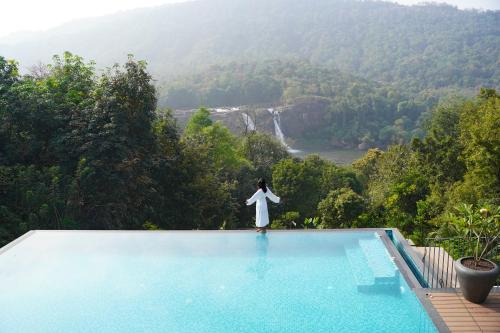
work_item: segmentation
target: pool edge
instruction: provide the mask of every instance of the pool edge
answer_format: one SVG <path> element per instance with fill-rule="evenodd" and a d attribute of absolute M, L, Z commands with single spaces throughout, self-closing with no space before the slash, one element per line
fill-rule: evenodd
<path fill-rule="evenodd" d="M 438 332 L 443 333 L 451 332 L 440 315 L 429 300 L 427 299 L 427 295 L 430 289 L 421 287 L 420 283 L 414 274 L 385 231 L 387 228 L 383 229 L 379 229 L 379 233 L 384 244 L 388 250 L 391 257 L 394 257 L 394 262 L 403 276 L 410 288 L 415 294 L 420 303 L 433 323 Z M 391 228 L 389 229 L 397 232 L 397 236 L 405 249 L 413 251 L 409 246 L 405 238 L 403 238 L 398 229 Z M 413 254 L 409 253 L 410 257 Z"/>
<path fill-rule="evenodd" d="M 29 231 L 10 242 L 0 248 L 0 254 L 2 254 L 20 243 L 31 236 L 37 232 L 37 230 L 31 230 Z"/>
<path fill-rule="evenodd" d="M 427 296 L 431 289 L 425 288 L 417 288 L 413 290 L 415 294 L 426 311 L 428 315 L 433 322 L 437 330 L 441 333 L 446 333 L 451 332 L 450 328 L 446 324 L 441 316 L 427 297 Z"/>

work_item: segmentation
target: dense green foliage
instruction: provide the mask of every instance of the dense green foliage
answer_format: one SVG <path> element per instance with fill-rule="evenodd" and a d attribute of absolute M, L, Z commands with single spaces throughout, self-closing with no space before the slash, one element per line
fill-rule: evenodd
<path fill-rule="evenodd" d="M 462 203 L 478 205 L 500 205 L 500 154 L 498 150 L 500 146 L 500 97 L 494 90 L 482 89 L 476 100 L 455 100 L 438 107 L 427 125 L 428 133 L 423 140 L 415 139 L 411 144 L 393 147 L 385 152 L 367 154 L 364 159 L 355 163 L 354 167 L 362 173 L 366 183 L 365 194 L 370 201 L 373 209 L 380 210 L 380 224 L 397 227 L 420 243 L 429 232 L 447 236 L 454 233 L 450 227 L 449 214 L 454 212 L 456 206 Z"/>
<path fill-rule="evenodd" d="M 156 110 L 155 89 L 143 63 L 131 59 L 122 67 L 116 65 L 97 77 L 92 63 L 87 64 L 79 57 L 67 53 L 62 57 L 55 57 L 54 62 L 40 75 L 20 75 L 15 64 L 0 57 L 0 117 L 1 121 L 0 134 L 0 243 L 5 243 L 31 229 L 198 229 L 245 228 L 253 225 L 254 208 L 245 206 L 244 201 L 254 192 L 257 178 L 265 177 L 283 198 L 283 205 L 272 206 L 270 215 L 276 219 L 273 227 L 315 227 L 320 224 L 304 219 L 314 217 L 318 204 L 327 194 L 342 188 L 361 193 L 362 187 L 355 173 L 314 156 L 304 160 L 292 159 L 282 145 L 266 134 L 251 132 L 242 137 L 236 137 L 222 124 L 211 120 L 209 111 L 202 108 L 193 115 L 181 136 L 169 110 Z"/>
<path fill-rule="evenodd" d="M 248 228 L 253 225 L 254 207 L 246 207 L 243 202 L 254 192 L 257 178 L 266 177 L 274 192 L 283 199 L 280 205 L 271 205 L 272 228 L 336 228 L 389 226 L 398 228 L 419 243 L 430 233 L 449 235 L 453 233 L 450 215 L 459 203 L 496 206 L 500 205 L 500 96 L 493 89 L 482 89 L 476 100 L 454 99 L 439 105 L 425 122 L 426 135 L 407 144 L 395 145 L 384 151 L 373 148 L 351 168 L 341 168 L 314 155 L 303 159 L 292 158 L 281 145 L 268 135 L 251 132 L 242 137 L 235 136 L 222 124 L 211 120 L 209 111 L 202 108 L 193 115 L 181 136 L 169 110 L 156 109 L 156 92 L 144 63 L 130 58 L 124 66 L 114 66 L 98 76 L 91 63 L 87 64 L 79 57 L 66 53 L 38 75 L 20 75 L 16 63 L 0 58 L 0 245 L 31 229 L 192 229 Z"/>
<path fill-rule="evenodd" d="M 4 244 L 30 229 L 190 229 L 205 228 L 210 229 L 248 227 L 252 225 L 253 210 L 243 205 L 244 201 L 255 189 L 256 180 L 262 173 L 271 176 L 271 167 L 279 160 L 288 157 L 288 153 L 273 139 L 262 134 L 250 133 L 246 138 L 237 138 L 223 125 L 211 121 L 206 110 L 202 109 L 192 118 L 184 135 L 180 136 L 174 120 L 168 110 L 157 110 L 155 89 L 143 63 L 130 59 L 123 67 L 115 66 L 100 76 L 96 75 L 92 64 L 85 64 L 80 58 L 67 53 L 61 58 L 57 56 L 42 76 L 20 76 L 16 64 L 0 57 L 0 242 Z"/>
<path fill-rule="evenodd" d="M 321 227 L 328 228 L 351 228 L 356 226 L 353 222 L 363 213 L 365 204 L 363 198 L 358 194 L 348 188 L 342 188 L 340 189 L 331 191 L 318 205 L 318 214 L 321 220 Z"/>
<path fill-rule="evenodd" d="M 415 139 L 409 144 L 395 145 L 384 151 L 377 149 L 369 150 L 365 156 L 353 164 L 354 171 L 338 170 L 335 166 L 312 156 L 302 161 L 283 160 L 274 167 L 273 178 L 276 192 L 284 197 L 283 212 L 277 223 L 282 228 L 302 227 L 333 228 L 386 226 L 398 228 L 417 243 L 422 243 L 428 235 L 452 236 L 458 235 L 453 216 L 457 207 L 466 203 L 480 207 L 499 207 L 500 200 L 500 96 L 492 89 L 481 89 L 479 96 L 473 100 L 455 99 L 439 105 L 425 125 L 427 133 L 423 139 Z"/>

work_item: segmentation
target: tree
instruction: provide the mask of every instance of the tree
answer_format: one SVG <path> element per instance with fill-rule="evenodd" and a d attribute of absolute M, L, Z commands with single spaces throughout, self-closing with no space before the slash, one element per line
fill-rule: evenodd
<path fill-rule="evenodd" d="M 429 192 L 429 187 L 427 179 L 422 175 L 417 172 L 409 172 L 396 182 L 392 184 L 388 194 L 384 203 L 384 207 L 386 214 L 385 218 L 387 226 L 398 228 L 408 235 L 412 235 L 416 231 L 422 231 L 420 230 L 415 230 L 417 225 L 416 221 L 415 221 L 419 207 L 419 203 L 425 199 Z"/>
<path fill-rule="evenodd" d="M 12 90 L 12 86 L 19 81 L 19 75 L 17 65 L 15 62 L 9 61 L 0 56 L 0 163 L 8 163 L 7 156 L 9 153 L 9 145 L 12 133 L 14 132 L 14 121 L 11 117 L 10 112 L 11 106 L 15 100 L 15 96 Z"/>
<path fill-rule="evenodd" d="M 242 192 L 238 191 L 238 185 L 240 181 L 247 185 L 248 178 L 253 176 L 251 165 L 240 152 L 240 141 L 226 127 L 219 123 L 214 123 L 210 120 L 208 110 L 200 109 L 189 121 L 181 142 L 184 148 L 184 160 L 183 167 L 190 172 L 190 180 L 186 190 L 192 197 L 192 203 L 196 202 L 196 207 L 192 207 L 195 215 L 192 222 L 198 228 L 216 229 L 221 228 L 230 228 L 241 224 L 236 218 L 244 200 Z M 249 177 L 243 177 L 246 173 Z"/>
<path fill-rule="evenodd" d="M 368 183 L 371 176 L 375 173 L 377 160 L 380 158 L 383 153 L 381 150 L 376 148 L 377 149 L 369 149 L 364 156 L 353 163 L 353 169 L 359 173 L 362 184 L 363 184 L 365 188 Z"/>
<path fill-rule="evenodd" d="M 318 190 L 320 186 L 321 176 L 322 171 L 320 166 L 322 162 L 316 157 L 308 157 L 305 161 L 301 161 L 292 159 L 288 159 L 282 160 L 275 165 L 272 176 L 275 192 L 285 199 L 283 199 L 283 209 L 286 211 L 297 211 L 301 216 L 301 220 L 307 217 L 313 216 L 316 210 L 316 207 L 321 195 Z"/>
<path fill-rule="evenodd" d="M 356 192 L 361 192 L 361 185 L 353 172 L 336 166 L 332 163 L 322 159 L 316 155 L 310 155 L 303 160 L 293 159 L 286 159 L 277 163 L 273 169 L 273 182 L 277 192 L 283 197 L 283 207 L 284 211 L 295 211 L 299 213 L 302 221 L 306 218 L 314 217 L 318 206 L 318 202 L 324 198 L 331 191 L 346 187 L 351 189 Z"/>
<path fill-rule="evenodd" d="M 219 123 L 212 124 L 214 125 L 203 128 L 201 132 L 201 136 L 208 146 L 210 153 L 210 158 L 212 159 L 214 166 L 217 170 L 223 170 L 227 172 L 234 172 L 245 165 L 249 165 L 249 162 L 238 153 L 239 140 L 230 132 L 228 128 Z"/>
<path fill-rule="evenodd" d="M 299 219 L 300 214 L 297 212 L 292 212 L 287 212 L 283 214 L 277 218 L 272 220 L 271 227 L 273 229 L 294 229 L 298 227 L 300 227 Z"/>
<path fill-rule="evenodd" d="M 85 221 L 86 227 L 99 229 L 130 228 L 140 228 L 145 221 L 144 213 L 149 210 L 150 197 L 155 191 L 155 184 L 149 171 L 151 162 L 149 154 L 154 144 L 152 125 L 156 104 L 155 89 L 151 82 L 151 77 L 146 71 L 145 63 L 135 61 L 130 57 L 123 70 L 116 66 L 102 76 L 94 92 L 95 103 L 91 110 L 86 111 L 87 125 L 85 141 L 81 148 L 81 157 L 75 182 L 74 204 L 80 220 Z"/>
<path fill-rule="evenodd" d="M 412 148 L 416 153 L 424 172 L 431 178 L 431 182 L 446 183 L 452 183 L 462 179 L 465 172 L 465 166 L 464 162 L 460 157 L 463 150 L 463 146 L 459 139 L 460 134 L 459 123 L 460 117 L 463 110 L 470 107 L 470 103 L 461 99 L 455 100 L 455 99 L 441 104 L 433 111 L 431 120 L 427 126 L 427 134 L 423 140 L 415 139 L 412 143 Z"/>
<path fill-rule="evenodd" d="M 321 181 L 319 189 L 321 197 L 325 197 L 332 189 L 349 188 L 355 192 L 359 194 L 363 191 L 363 187 L 355 172 L 349 169 L 345 168 L 339 167 L 332 163 L 327 163 L 323 168 L 322 172 Z"/>
<path fill-rule="evenodd" d="M 402 145 L 397 145 L 391 147 L 376 159 L 375 168 L 375 172 L 370 175 L 370 179 L 368 183 L 367 194 L 370 198 L 371 202 L 376 206 L 382 206 L 387 196 L 390 192 L 392 187 L 408 174 L 419 173 L 419 164 L 415 154 L 409 147 Z"/>
<path fill-rule="evenodd" d="M 489 201 L 493 203 L 500 203 L 500 97 L 495 90 L 487 89 L 482 88 L 476 106 L 465 109 L 460 118 L 460 142 L 463 146 L 464 150 L 462 155 L 467 167 L 467 171 L 464 177 L 464 182 L 458 188 L 468 198 L 467 202 L 472 203 L 479 203 L 482 201 Z"/>
<path fill-rule="evenodd" d="M 267 134 L 257 132 L 253 132 L 243 137 L 241 148 L 241 153 L 247 160 L 251 162 L 255 169 L 256 174 L 270 182 L 272 178 L 272 168 L 275 164 L 284 159 L 290 157 L 290 155 L 282 144 L 273 137 Z"/>
<path fill-rule="evenodd" d="M 365 209 L 366 205 L 364 199 L 358 194 L 348 188 L 340 188 L 342 189 L 332 190 L 318 205 L 318 214 L 320 218 L 320 228 L 348 228 L 355 227 L 355 222 L 357 218 Z"/>
<path fill-rule="evenodd" d="M 184 136 L 192 136 L 200 133 L 202 129 L 211 126 L 213 123 L 210 117 L 210 112 L 205 108 L 200 108 L 189 120 L 184 131 Z"/>
<path fill-rule="evenodd" d="M 184 161 L 185 157 L 183 153 L 183 148 L 180 141 L 180 137 L 176 122 L 170 110 L 158 110 L 152 127 L 155 139 L 155 149 L 151 153 L 151 165 L 152 173 L 151 177 L 157 185 L 155 187 L 155 192 L 151 199 L 151 210 L 148 214 L 150 227 L 155 227 L 163 229 L 179 229 L 183 227 L 191 226 L 192 215 L 186 213 L 194 210 L 194 204 L 190 202 L 186 194 L 188 185 L 191 180 L 190 170 L 185 168 Z"/>

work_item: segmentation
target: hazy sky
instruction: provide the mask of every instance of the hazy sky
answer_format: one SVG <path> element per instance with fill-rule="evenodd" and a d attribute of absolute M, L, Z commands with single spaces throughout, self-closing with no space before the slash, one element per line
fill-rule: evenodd
<path fill-rule="evenodd" d="M 181 2 L 187 0 L 0 0 L 0 37 L 5 36 L 13 32 L 43 30 L 54 27 L 69 21 L 80 18 L 100 16 L 130 9 L 142 7 L 149 7 L 169 3 Z"/>
<path fill-rule="evenodd" d="M 134 8 L 154 6 L 167 3 L 181 2 L 187 0 L 0 0 L 0 38 L 14 32 L 44 30 L 75 19 L 95 16 L 99 16 Z M 435 2 L 446 2 L 457 6 L 460 8 L 473 8 L 500 9 L 500 0 L 439 0 Z M 423 0 L 391 0 L 403 4 L 415 4 Z"/>

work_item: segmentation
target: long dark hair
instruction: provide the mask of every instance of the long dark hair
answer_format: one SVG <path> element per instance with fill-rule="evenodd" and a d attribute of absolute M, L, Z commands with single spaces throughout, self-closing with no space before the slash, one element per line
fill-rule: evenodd
<path fill-rule="evenodd" d="M 265 179 L 261 178 L 262 179 L 259 179 L 257 184 L 258 188 L 262 189 L 265 194 L 267 192 L 267 188 Z"/>

